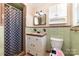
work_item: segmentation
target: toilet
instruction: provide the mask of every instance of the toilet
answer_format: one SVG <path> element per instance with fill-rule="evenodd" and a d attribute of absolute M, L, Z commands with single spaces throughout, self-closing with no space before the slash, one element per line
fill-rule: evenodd
<path fill-rule="evenodd" d="M 59 38 L 53 38 L 52 36 L 50 39 L 51 39 L 51 46 L 52 46 L 51 50 L 52 51 L 51 54 L 56 55 L 56 56 L 61 56 L 64 55 L 64 54 L 61 49 L 63 44 L 63 39 L 59 39 Z M 56 53 L 53 53 L 53 51 Z M 55 51 L 56 51 L 56 52 Z M 51 55 L 52 56 L 52 55 Z"/>

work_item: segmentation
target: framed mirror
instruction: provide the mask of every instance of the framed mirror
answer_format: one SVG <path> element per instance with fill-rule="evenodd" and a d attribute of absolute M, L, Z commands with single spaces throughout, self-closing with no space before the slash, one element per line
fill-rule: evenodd
<path fill-rule="evenodd" d="M 36 12 L 35 16 L 33 18 L 33 24 L 36 25 L 46 25 L 46 14 L 41 11 L 40 12 Z"/>

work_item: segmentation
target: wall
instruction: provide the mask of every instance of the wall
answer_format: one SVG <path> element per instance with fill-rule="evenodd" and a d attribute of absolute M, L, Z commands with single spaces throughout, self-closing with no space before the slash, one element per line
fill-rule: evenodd
<path fill-rule="evenodd" d="M 26 13 L 27 16 L 26 17 L 27 21 L 26 19 L 26 25 L 29 26 L 33 26 L 33 14 L 35 11 L 33 10 L 35 10 L 33 6 L 32 8 L 32 5 L 27 4 L 27 8 Z"/>
<path fill-rule="evenodd" d="M 29 3 L 25 6 L 27 6 L 27 10 L 26 15 L 27 13 L 26 20 L 27 18 L 26 23 L 26 25 L 29 26 L 33 26 L 33 17 L 37 11 L 38 11 L 42 10 L 46 15 L 46 25 L 50 25 L 48 24 L 49 14 L 49 8 L 52 6 L 56 5 L 58 3 Z M 68 4 L 67 9 L 68 13 L 67 11 L 67 17 L 68 21 L 67 19 L 68 24 L 65 25 L 70 25 L 71 23 L 70 19 L 71 21 L 72 19 L 72 4 Z"/>
<path fill-rule="evenodd" d="M 4 27 L 2 26 L 0 26 L 0 56 L 3 56 L 4 54 Z"/>
<path fill-rule="evenodd" d="M 78 32 L 72 31 L 71 32 L 71 37 L 70 35 L 71 43 L 71 54 L 74 55 L 79 55 L 79 30 Z M 78 27 L 78 29 L 79 29 L 79 28 Z"/>
<path fill-rule="evenodd" d="M 27 13 L 26 20 L 27 18 L 26 23 L 26 25 L 29 26 L 33 26 L 33 18 L 34 14 L 38 11 L 43 10 L 44 13 L 46 13 L 47 17 L 48 20 L 48 10 L 49 6 L 55 5 L 53 4 L 49 3 L 51 4 L 47 3 L 38 3 L 40 4 L 36 3 L 31 3 L 29 4 L 28 2 L 27 6 L 27 10 L 26 15 Z M 48 21 L 45 22 L 48 24 Z M 40 8 L 40 6 L 41 6 L 41 7 Z"/>
<path fill-rule="evenodd" d="M 57 38 L 58 37 L 58 38 L 61 38 L 64 39 L 63 48 L 62 49 L 65 54 L 65 55 L 75 55 L 75 54 L 79 54 L 79 46 L 78 45 L 79 45 L 79 40 L 78 40 L 79 39 L 79 32 L 74 32 L 74 31 L 71 31 L 69 27 L 62 27 L 62 28 L 46 28 L 46 31 L 47 31 L 47 50 L 50 50 L 51 49 L 51 44 L 50 44 L 50 37 L 56 37 Z M 48 25 L 48 9 L 51 6 L 55 5 L 55 4 L 44 4 L 42 3 L 42 4 L 28 4 L 27 7 L 30 6 L 30 8 L 29 9 L 27 8 L 27 9 L 29 12 L 27 12 L 27 14 L 28 16 L 27 16 L 26 24 L 30 26 L 33 26 L 33 16 L 36 11 L 40 11 L 40 10 L 43 10 L 43 12 L 45 12 L 47 14 L 47 19 L 46 19 L 46 22 L 47 24 L 46 25 Z M 73 18 L 70 15 L 72 14 L 72 11 L 70 9 L 72 9 L 72 8 L 68 9 L 69 10 L 68 13 L 70 12 L 70 14 L 68 14 L 68 22 L 70 22 L 71 19 Z M 28 28 L 26 29 L 26 32 L 33 32 L 33 28 Z M 37 28 L 37 30 L 42 31 L 43 28 Z M 30 15 L 32 15 L 30 16 Z M 27 21 L 29 21 L 27 22 Z M 32 8 L 31 7 L 32 7 Z M 30 8 L 31 8 L 31 9 Z M 69 19 L 70 19 L 70 20 Z"/>
<path fill-rule="evenodd" d="M 50 37 L 52 37 L 64 39 L 63 48 L 62 49 L 65 54 L 65 55 L 69 55 L 70 53 L 70 28 L 64 28 L 66 27 L 62 28 L 45 28 L 47 32 L 47 50 L 49 51 L 51 48 L 51 44 Z M 33 28 L 26 28 L 28 29 L 27 32 L 33 32 Z M 43 28 L 36 28 L 38 31 L 43 32 Z"/>
<path fill-rule="evenodd" d="M 47 50 L 50 50 L 51 48 L 51 44 L 50 37 L 54 37 L 64 39 L 64 41 L 62 49 L 65 55 L 77 55 L 75 54 L 79 55 L 79 39 L 78 41 L 79 37 L 79 32 L 71 31 L 69 27 L 68 28 L 64 27 L 62 28 L 45 28 L 47 32 Z M 26 32 L 34 32 L 33 29 L 34 28 L 27 28 Z M 38 31 L 43 32 L 43 28 L 36 28 Z"/>

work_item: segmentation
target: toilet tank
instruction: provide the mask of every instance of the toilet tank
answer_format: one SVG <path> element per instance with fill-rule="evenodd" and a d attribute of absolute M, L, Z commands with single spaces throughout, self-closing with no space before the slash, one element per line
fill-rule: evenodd
<path fill-rule="evenodd" d="M 51 43 L 52 49 L 56 48 L 54 49 L 60 49 L 61 50 L 63 43 L 63 39 L 55 38 L 51 37 L 50 40 L 51 38 Z"/>

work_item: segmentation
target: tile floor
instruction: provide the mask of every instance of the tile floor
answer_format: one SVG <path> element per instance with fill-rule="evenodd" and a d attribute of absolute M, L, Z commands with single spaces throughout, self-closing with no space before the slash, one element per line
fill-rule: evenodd
<path fill-rule="evenodd" d="M 49 53 L 47 51 L 45 56 L 49 56 Z M 32 55 L 27 53 L 25 56 L 32 56 Z"/>

